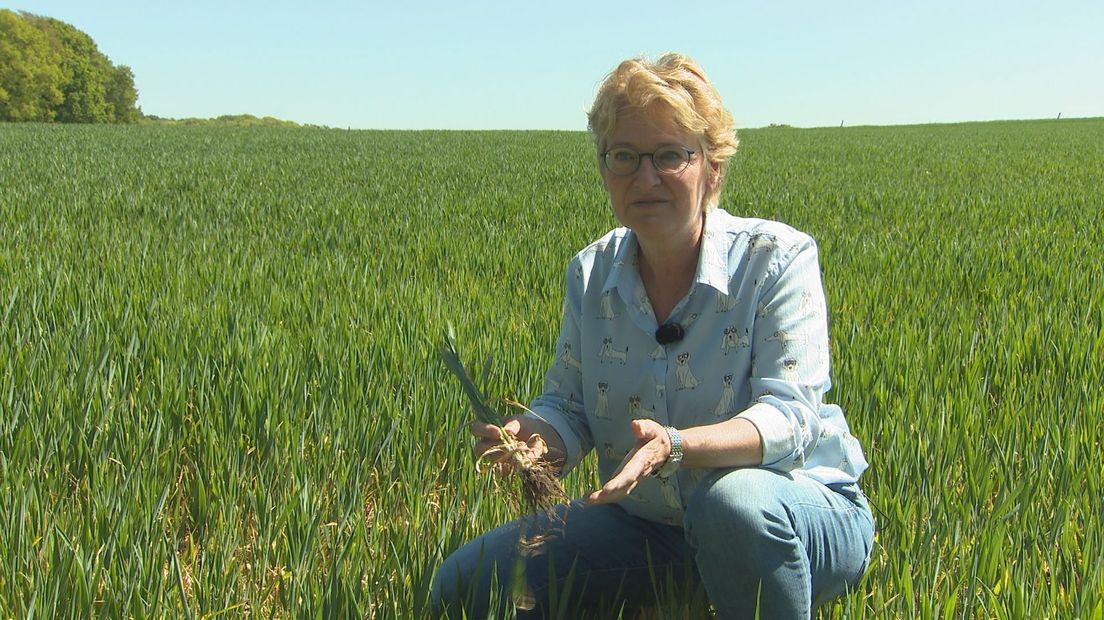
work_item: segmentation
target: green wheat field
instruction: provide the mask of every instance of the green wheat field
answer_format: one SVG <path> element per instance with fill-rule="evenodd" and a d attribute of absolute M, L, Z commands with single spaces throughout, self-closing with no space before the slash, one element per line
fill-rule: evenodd
<path fill-rule="evenodd" d="M 448 322 L 472 362 L 494 355 L 490 390 L 526 401 L 537 394 L 557 336 L 565 265 L 575 251 L 615 225 L 601 189 L 593 148 L 583 132 L 388 132 L 269 128 L 0 125 L 0 618 L 425 617 L 432 571 L 461 542 L 514 515 L 490 479 L 473 471 L 464 397 L 434 352 Z M 818 238 L 829 305 L 835 387 L 827 398 L 843 407 L 872 464 L 862 483 L 875 508 L 878 532 L 871 570 L 859 589 L 819 612 L 819 618 L 1103 618 L 1104 594 L 1104 118 L 921 126 L 745 130 L 721 205 L 734 214 L 783 220 Z M 575 494 L 596 484 L 592 461 L 566 481 Z"/>

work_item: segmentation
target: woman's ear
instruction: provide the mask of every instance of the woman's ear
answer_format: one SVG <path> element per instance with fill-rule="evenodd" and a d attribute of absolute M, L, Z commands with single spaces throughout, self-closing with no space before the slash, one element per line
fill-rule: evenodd
<path fill-rule="evenodd" d="M 717 188 L 720 182 L 721 174 L 720 170 L 721 166 L 719 162 L 709 161 L 709 172 L 707 180 L 707 193 L 710 194 Z"/>

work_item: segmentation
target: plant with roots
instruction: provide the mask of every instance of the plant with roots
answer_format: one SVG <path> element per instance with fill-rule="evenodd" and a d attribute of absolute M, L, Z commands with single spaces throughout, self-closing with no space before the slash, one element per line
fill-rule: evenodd
<path fill-rule="evenodd" d="M 532 511 L 542 512 L 551 519 L 556 519 L 555 507 L 568 499 L 552 464 L 543 457 L 549 451 L 543 437 L 535 433 L 524 441 L 508 433 L 504 428 L 504 420 L 490 403 L 494 402 L 475 383 L 459 356 L 454 333 L 451 324 L 447 329 L 440 350 L 440 355 L 447 368 L 457 377 L 477 418 L 484 423 L 496 426 L 499 431 L 499 442 L 477 457 L 476 466 L 479 471 L 488 463 L 503 472 L 513 472 L 520 480 L 520 497 L 525 507 Z M 526 411 L 530 411 L 523 405 L 511 399 L 499 399 L 502 403 Z M 484 367 L 482 383 L 486 385 L 491 363 L 489 358 Z"/>

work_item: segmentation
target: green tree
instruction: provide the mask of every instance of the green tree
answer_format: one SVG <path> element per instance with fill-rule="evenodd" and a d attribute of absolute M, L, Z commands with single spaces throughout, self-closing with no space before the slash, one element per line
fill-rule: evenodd
<path fill-rule="evenodd" d="M 60 66 L 60 59 L 49 43 L 46 36 L 14 12 L 6 9 L 0 9 L 0 121 L 50 121 L 54 119 L 56 107 L 63 101 L 64 74 Z"/>
<path fill-rule="evenodd" d="M 109 81 L 106 86 L 106 99 L 113 109 L 115 123 L 129 123 L 138 121 L 141 115 L 136 105 L 137 97 L 137 91 L 134 85 L 134 76 L 132 70 L 127 65 L 118 65 L 113 68 Z"/>
<path fill-rule="evenodd" d="M 0 120 L 50 121 L 84 123 L 135 122 L 142 115 L 136 105 L 137 95 L 132 69 L 124 65 L 115 66 L 99 49 L 90 36 L 71 25 L 56 19 L 25 13 L 0 10 Z"/>
<path fill-rule="evenodd" d="M 24 18 L 46 36 L 54 50 L 61 57 L 61 68 L 64 73 L 63 100 L 55 109 L 57 122 L 94 123 L 112 122 L 115 116 L 114 111 L 106 98 L 106 85 L 111 76 L 112 64 L 98 49 L 91 37 L 71 25 L 56 19 L 23 13 Z"/>

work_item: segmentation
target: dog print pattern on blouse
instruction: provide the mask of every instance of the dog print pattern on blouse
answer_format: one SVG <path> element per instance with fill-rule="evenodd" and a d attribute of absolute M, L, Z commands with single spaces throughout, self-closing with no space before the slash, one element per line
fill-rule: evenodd
<path fill-rule="evenodd" d="M 634 419 L 646 418 L 653 419 L 655 418 L 655 411 L 647 409 L 644 407 L 640 396 L 634 395 L 629 397 L 629 413 L 631 418 Z"/>
<path fill-rule="evenodd" d="M 727 374 L 722 378 L 723 386 L 721 397 L 714 410 L 714 416 L 720 418 L 725 417 L 729 417 L 739 412 L 736 409 L 736 399 L 733 387 L 733 374 Z"/>
<path fill-rule="evenodd" d="M 614 311 L 611 297 L 612 291 L 607 291 L 603 293 L 598 318 L 603 319 L 611 320 L 621 315 Z"/>
<path fill-rule="evenodd" d="M 724 355 L 727 356 L 731 350 L 742 348 L 750 347 L 750 336 L 748 328 L 743 328 L 742 334 L 736 326 L 730 326 L 725 328 L 721 346 Z"/>
<path fill-rule="evenodd" d="M 689 363 L 691 355 L 688 351 L 677 355 L 677 365 L 678 363 L 677 373 L 678 389 L 695 389 L 699 384 L 699 382 L 692 372 Z"/>
<path fill-rule="evenodd" d="M 620 362 L 621 365 L 626 364 L 628 349 L 620 350 L 614 347 L 611 337 L 603 338 L 603 345 L 599 354 L 602 362 Z"/>
<path fill-rule="evenodd" d="M 567 368 L 572 368 L 576 370 L 581 370 L 582 366 L 580 360 L 574 357 L 572 351 L 572 345 L 569 343 L 565 343 L 561 352 L 560 359 Z"/>
<path fill-rule="evenodd" d="M 599 382 L 597 386 L 597 404 L 594 410 L 594 414 L 596 418 L 605 419 L 610 419 L 610 411 L 608 395 L 609 385 L 607 382 Z"/>
<path fill-rule="evenodd" d="M 668 320 L 684 327 L 683 339 L 659 345 L 654 336 L 658 325 L 636 266 L 639 247 L 633 232 L 618 228 L 580 252 L 568 268 L 563 322 L 554 359 L 545 382 L 545 394 L 530 403 L 534 414 L 549 422 L 564 439 L 567 471 L 574 467 L 590 449 L 597 448 L 599 477 L 607 481 L 634 442 L 630 422 L 636 418 L 651 418 L 664 425 L 686 429 L 743 415 L 756 424 L 763 438 L 764 466 L 785 471 L 796 466 L 825 483 L 852 480 L 866 465 L 857 442 L 846 433 L 846 423 L 839 408 L 821 400 L 829 385 L 827 317 L 815 242 L 808 236 L 776 222 L 733 217 L 718 208 L 707 214 L 697 273 L 688 292 L 672 309 Z M 630 512 L 668 523 L 681 523 L 681 502 L 688 498 L 697 479 L 681 471 L 664 484 L 650 478 L 642 481 L 622 505 Z M 815 441 L 823 428 L 830 428 L 832 440 Z"/>

